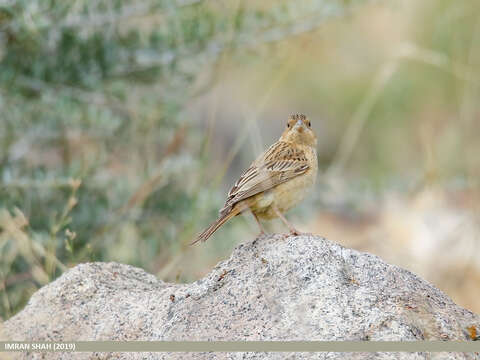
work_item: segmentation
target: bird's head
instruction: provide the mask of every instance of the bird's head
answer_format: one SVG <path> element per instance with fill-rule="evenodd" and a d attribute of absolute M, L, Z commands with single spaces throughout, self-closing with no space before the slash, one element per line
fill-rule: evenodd
<path fill-rule="evenodd" d="M 295 114 L 290 116 L 287 122 L 286 128 L 282 134 L 280 141 L 292 142 L 297 144 L 301 144 L 316 147 L 317 141 L 316 136 L 313 131 L 311 127 L 311 122 L 305 115 L 301 114 Z"/>

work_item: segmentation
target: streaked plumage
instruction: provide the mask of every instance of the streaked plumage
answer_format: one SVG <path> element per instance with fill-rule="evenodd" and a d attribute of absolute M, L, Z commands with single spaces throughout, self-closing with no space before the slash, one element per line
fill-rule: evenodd
<path fill-rule="evenodd" d="M 275 143 L 255 160 L 234 185 L 229 192 L 224 206 L 219 213 L 219 218 L 200 234 L 194 242 L 205 241 L 224 223 L 232 217 L 237 215 L 246 210 L 250 210 L 258 221 L 258 218 L 271 219 L 279 216 L 290 229 L 292 233 L 298 233 L 281 214 L 295 205 L 304 198 L 307 190 L 312 187 L 315 181 L 317 172 L 316 139 L 315 135 L 311 129 L 310 121 L 302 114 L 291 115 L 288 120 L 287 127 L 279 140 Z"/>

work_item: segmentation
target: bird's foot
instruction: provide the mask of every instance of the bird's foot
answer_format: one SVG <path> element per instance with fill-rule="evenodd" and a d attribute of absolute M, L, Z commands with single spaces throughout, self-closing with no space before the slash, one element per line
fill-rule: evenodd
<path fill-rule="evenodd" d="M 258 242 L 256 241 L 264 237 L 267 237 L 272 234 L 270 234 L 263 231 L 261 231 L 256 237 L 254 241 L 254 243 Z"/>
<path fill-rule="evenodd" d="M 299 230 L 291 230 L 287 233 L 283 233 L 279 235 L 282 237 L 283 241 L 284 240 L 292 236 L 296 236 L 301 235 L 304 233 L 297 231 Z"/>
<path fill-rule="evenodd" d="M 291 228 L 289 234 L 290 235 L 297 236 L 302 235 L 306 235 L 306 233 L 300 231 L 294 228 Z"/>

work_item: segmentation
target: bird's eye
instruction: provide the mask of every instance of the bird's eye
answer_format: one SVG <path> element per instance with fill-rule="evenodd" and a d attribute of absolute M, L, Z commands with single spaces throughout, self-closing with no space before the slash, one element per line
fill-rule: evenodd
<path fill-rule="evenodd" d="M 308 128 L 309 127 L 311 126 L 311 122 L 309 120 L 307 124 L 308 124 Z"/>
<path fill-rule="evenodd" d="M 287 123 L 287 128 L 291 127 L 290 126 L 290 123 Z"/>

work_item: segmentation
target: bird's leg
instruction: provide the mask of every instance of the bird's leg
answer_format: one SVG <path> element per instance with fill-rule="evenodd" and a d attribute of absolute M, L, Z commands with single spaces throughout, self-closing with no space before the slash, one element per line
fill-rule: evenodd
<path fill-rule="evenodd" d="M 273 205 L 273 209 L 276 214 L 288 228 L 290 230 L 290 234 L 295 235 L 300 235 L 303 233 L 294 228 L 294 226 L 290 224 L 283 214 L 279 211 L 277 207 Z"/>
<path fill-rule="evenodd" d="M 255 213 L 256 212 L 251 211 L 251 212 L 255 219 L 260 229 L 260 234 L 257 236 L 259 237 L 264 235 L 265 233 L 264 229 L 260 221 Z"/>

